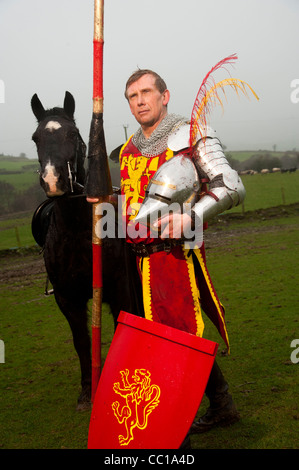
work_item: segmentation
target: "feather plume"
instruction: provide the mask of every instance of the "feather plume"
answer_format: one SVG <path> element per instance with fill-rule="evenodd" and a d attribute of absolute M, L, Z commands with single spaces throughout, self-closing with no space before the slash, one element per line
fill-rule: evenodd
<path fill-rule="evenodd" d="M 218 91 L 221 91 L 226 99 L 225 87 L 230 86 L 238 95 L 239 91 L 248 97 L 248 90 L 251 91 L 257 100 L 259 99 L 253 89 L 245 82 L 243 80 L 232 78 L 225 79 L 217 83 L 216 84 L 212 75 L 218 69 L 230 64 L 237 59 L 236 53 L 218 62 L 208 73 L 205 77 L 200 87 L 195 100 L 191 114 L 190 133 L 190 142 L 191 146 L 195 145 L 199 133 L 202 138 L 204 137 L 203 133 L 207 125 L 207 118 L 211 111 L 212 107 L 218 104 L 220 104 L 223 109 L 223 103 Z"/>

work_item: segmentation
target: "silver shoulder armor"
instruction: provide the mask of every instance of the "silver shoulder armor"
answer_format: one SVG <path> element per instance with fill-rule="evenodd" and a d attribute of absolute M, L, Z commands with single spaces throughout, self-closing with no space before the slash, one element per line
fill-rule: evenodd
<path fill-rule="evenodd" d="M 183 124 L 168 137 L 168 148 L 173 151 L 177 152 L 186 148 L 190 147 L 190 124 Z M 203 132 L 206 137 L 216 137 L 216 134 L 214 130 L 207 125 Z M 198 133 L 198 139 L 200 136 Z"/>
<path fill-rule="evenodd" d="M 225 156 L 220 142 L 215 133 L 210 132 L 204 140 L 200 140 L 197 144 L 194 154 L 194 160 L 201 175 L 208 179 L 209 187 L 209 192 L 202 197 L 195 205 L 193 209 L 198 216 L 202 218 L 204 222 L 221 213 L 222 212 L 240 204 L 245 199 L 245 189 L 241 180 L 237 172 L 231 168 Z"/>
<path fill-rule="evenodd" d="M 167 145 L 169 149 L 175 152 L 176 152 L 189 147 L 190 137 L 190 125 L 186 124 L 182 125 L 168 137 L 168 143 Z"/>

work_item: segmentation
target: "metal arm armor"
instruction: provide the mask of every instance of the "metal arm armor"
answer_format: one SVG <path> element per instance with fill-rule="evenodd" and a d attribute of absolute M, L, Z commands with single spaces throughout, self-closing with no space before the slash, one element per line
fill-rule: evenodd
<path fill-rule="evenodd" d="M 209 187 L 209 191 L 193 206 L 192 210 L 205 222 L 215 216 L 243 202 L 245 195 L 245 189 L 241 180 L 237 172 L 231 168 L 225 156 L 220 142 L 212 129 L 208 129 L 205 139 L 201 139 L 196 145 L 194 156 L 194 160 L 199 172 L 200 176 L 208 180 Z"/>

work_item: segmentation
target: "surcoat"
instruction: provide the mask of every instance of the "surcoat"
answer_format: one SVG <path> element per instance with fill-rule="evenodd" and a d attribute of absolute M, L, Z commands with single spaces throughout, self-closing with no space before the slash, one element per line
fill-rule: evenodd
<path fill-rule="evenodd" d="M 142 284 L 144 311 L 146 318 L 187 332 L 202 337 L 204 330 L 202 309 L 215 325 L 228 348 L 229 344 L 225 320 L 225 312 L 215 290 L 207 268 L 204 246 L 203 243 L 200 248 L 192 249 L 185 248 L 182 244 L 174 247 L 169 251 L 161 251 L 142 257 L 136 256 L 137 267 Z M 174 156 L 173 151 L 168 148 L 157 155 L 151 156 L 144 156 L 133 143 L 132 135 L 120 151 L 120 163 L 121 191 L 123 196 L 123 216 L 128 229 L 134 225 L 134 219 L 144 199 L 147 186 L 158 168 L 166 161 Z M 153 239 L 145 230 L 140 232 L 136 238 L 136 232 L 128 230 L 126 234 L 126 242 L 131 243 L 156 243 L 158 239 Z M 134 233 L 133 238 L 129 233 Z"/>

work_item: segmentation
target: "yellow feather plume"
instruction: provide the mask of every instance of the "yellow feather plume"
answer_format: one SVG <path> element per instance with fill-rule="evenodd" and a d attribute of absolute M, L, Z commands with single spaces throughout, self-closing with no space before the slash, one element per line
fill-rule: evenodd
<path fill-rule="evenodd" d="M 219 95 L 219 91 L 221 90 L 226 98 L 225 87 L 230 86 L 238 95 L 239 91 L 248 97 L 248 88 L 257 100 L 259 100 L 259 98 L 255 92 L 249 84 L 242 80 L 233 78 L 229 78 L 221 81 L 215 84 L 205 93 L 198 106 L 197 109 L 193 109 L 192 122 L 190 133 L 190 138 L 191 146 L 195 145 L 195 144 L 198 139 L 198 132 L 204 138 L 203 132 L 207 125 L 206 118 L 212 107 L 219 103 L 223 109 L 223 104 L 222 100 Z"/>

